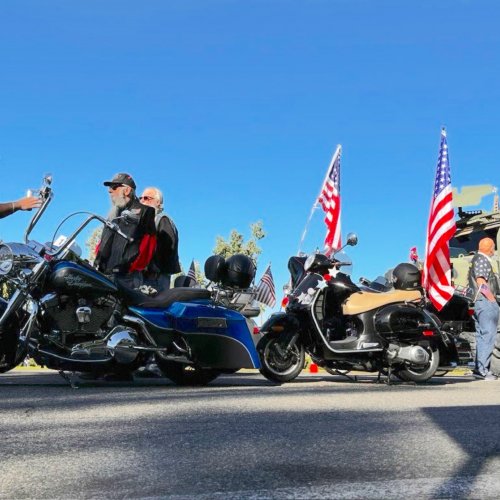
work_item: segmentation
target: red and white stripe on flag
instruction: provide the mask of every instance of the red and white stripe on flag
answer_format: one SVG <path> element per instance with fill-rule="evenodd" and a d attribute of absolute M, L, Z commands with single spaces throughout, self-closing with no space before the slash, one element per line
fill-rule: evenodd
<path fill-rule="evenodd" d="M 188 278 L 191 278 L 196 281 L 196 272 L 195 263 L 194 259 L 193 259 L 188 272 L 187 275 Z"/>
<path fill-rule="evenodd" d="M 341 210 L 340 185 L 340 160 L 341 148 L 339 145 L 333 156 L 323 185 L 318 200 L 322 207 L 325 213 L 325 221 L 327 228 L 325 240 L 325 252 L 327 255 L 341 247 L 341 224 L 340 220 Z"/>
<path fill-rule="evenodd" d="M 456 230 L 452 200 L 451 175 L 448 154 L 448 149 L 445 130 L 443 129 L 441 135 L 441 142 L 433 195 L 431 205 L 427 231 L 426 251 L 422 281 L 429 298 L 439 312 L 451 298 L 454 291 L 451 278 L 451 267 L 449 253 L 449 241 L 453 236 Z"/>
<path fill-rule="evenodd" d="M 275 287 L 273 277 L 271 271 L 271 266 L 269 265 L 261 278 L 260 282 L 257 288 L 256 300 L 270 307 L 274 307 L 276 303 L 276 298 Z"/>

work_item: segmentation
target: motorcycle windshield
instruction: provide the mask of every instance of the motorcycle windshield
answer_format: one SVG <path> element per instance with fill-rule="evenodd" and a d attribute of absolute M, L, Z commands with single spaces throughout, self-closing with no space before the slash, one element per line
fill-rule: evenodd
<path fill-rule="evenodd" d="M 324 281 L 323 277 L 319 274 L 309 273 L 303 279 L 296 288 L 292 291 L 292 297 L 302 302 L 305 297 L 309 297 L 312 298 L 318 290 L 318 284 L 322 281 Z"/>
<path fill-rule="evenodd" d="M 353 269 L 352 259 L 348 256 L 348 254 L 342 251 L 335 253 L 334 257 L 337 261 L 345 263 L 349 263 L 349 265 L 343 265 L 340 270 L 343 273 L 350 276 L 352 275 Z"/>

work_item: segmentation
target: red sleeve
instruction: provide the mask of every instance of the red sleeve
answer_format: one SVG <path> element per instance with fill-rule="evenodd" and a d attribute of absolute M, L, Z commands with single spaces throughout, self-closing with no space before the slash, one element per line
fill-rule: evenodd
<path fill-rule="evenodd" d="M 156 235 L 145 234 L 142 239 L 139 246 L 139 253 L 136 259 L 132 263 L 129 268 L 129 272 L 138 271 L 143 271 L 147 267 L 151 260 L 154 254 L 156 247 Z"/>

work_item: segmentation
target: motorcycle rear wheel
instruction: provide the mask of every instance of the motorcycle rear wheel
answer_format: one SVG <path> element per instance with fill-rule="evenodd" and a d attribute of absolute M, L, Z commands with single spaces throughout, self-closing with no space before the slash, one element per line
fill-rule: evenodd
<path fill-rule="evenodd" d="M 427 350 L 430 356 L 430 359 L 428 363 L 425 367 L 415 366 L 408 366 L 404 369 L 397 371 L 397 376 L 403 380 L 417 382 L 425 382 L 434 376 L 439 365 L 440 358 L 439 349 L 436 347 L 431 347 Z"/>
<path fill-rule="evenodd" d="M 202 368 L 198 366 L 166 360 L 165 360 L 156 355 L 156 362 L 159 368 L 164 375 L 177 385 L 184 386 L 202 386 L 206 385 L 218 377 L 221 373 L 219 370 L 206 368 Z"/>
<path fill-rule="evenodd" d="M 263 338 L 259 347 L 259 352 L 261 361 L 261 365 L 260 373 L 269 380 L 274 382 L 281 383 L 288 382 L 296 378 L 304 368 L 305 362 L 305 351 L 301 342 L 297 342 L 293 347 L 291 351 L 284 356 L 282 354 L 282 349 L 278 350 L 279 342 L 278 338 L 269 335 Z"/>

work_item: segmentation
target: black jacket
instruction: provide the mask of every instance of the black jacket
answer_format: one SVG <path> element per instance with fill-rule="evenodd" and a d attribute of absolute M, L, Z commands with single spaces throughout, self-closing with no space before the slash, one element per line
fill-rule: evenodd
<path fill-rule="evenodd" d="M 114 220 L 125 234 L 133 238 L 131 243 L 113 231 L 104 227 L 95 262 L 98 269 L 106 274 L 117 273 L 128 273 L 134 271 L 142 271 L 148 266 L 152 259 L 156 246 L 154 208 L 142 205 L 136 197 L 124 208 L 138 216 L 136 222 L 131 222 L 118 218 Z"/>
<path fill-rule="evenodd" d="M 156 234 L 157 244 L 155 253 L 152 261 L 148 268 L 149 274 L 158 274 L 158 273 L 171 275 L 181 271 L 178 254 L 178 232 L 174 223 L 165 213 L 161 212 L 155 217 L 156 227 Z"/>

